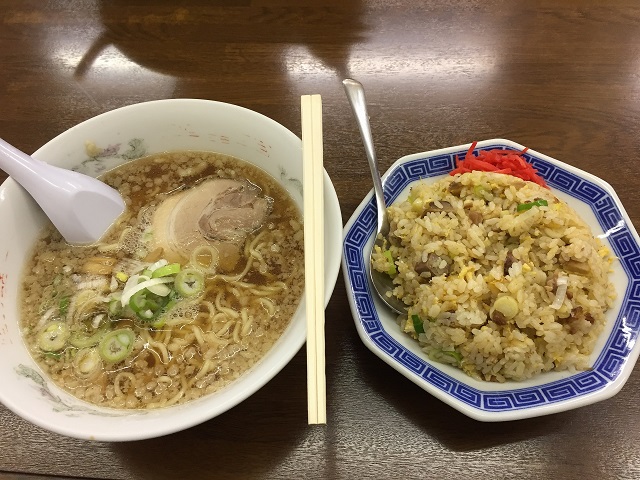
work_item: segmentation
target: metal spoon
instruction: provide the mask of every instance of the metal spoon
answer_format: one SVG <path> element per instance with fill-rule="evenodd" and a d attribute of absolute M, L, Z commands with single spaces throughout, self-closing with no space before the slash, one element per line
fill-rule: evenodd
<path fill-rule="evenodd" d="M 370 127 L 363 86 L 358 81 L 351 79 L 344 79 L 343 83 L 347 96 L 357 121 L 360 131 L 373 180 L 374 191 L 376 200 L 378 221 L 375 239 L 371 254 L 377 244 L 384 250 L 388 249 L 389 243 L 388 235 L 390 229 L 381 179 L 379 171 Z M 391 277 L 385 273 L 377 271 L 372 267 L 370 254 L 370 277 L 375 290 L 384 302 L 391 308 L 397 312 L 403 314 L 407 313 L 407 306 L 393 294 L 394 285 Z"/>
<path fill-rule="evenodd" d="M 67 242 L 74 244 L 89 244 L 98 241 L 124 210 L 125 204 L 119 192 L 97 179 L 74 171 L 53 166 L 33 158 L 0 139 L 0 167 L 31 194 Z"/>

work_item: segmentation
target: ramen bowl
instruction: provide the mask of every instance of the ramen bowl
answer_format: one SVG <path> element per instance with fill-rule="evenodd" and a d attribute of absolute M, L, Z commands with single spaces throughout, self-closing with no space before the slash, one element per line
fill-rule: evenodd
<path fill-rule="evenodd" d="M 100 407 L 79 399 L 57 386 L 42 370 L 27 349 L 20 330 L 20 294 L 24 266 L 40 233 L 48 221 L 41 209 L 19 185 L 10 178 L 0 188 L 0 219 L 4 233 L 0 239 L 0 352 L 0 401 L 18 415 L 47 430 L 75 438 L 105 441 L 130 441 L 166 435 L 206 421 L 233 407 L 261 388 L 289 362 L 305 343 L 306 331 L 304 294 L 291 321 L 271 349 L 252 367 L 240 377 L 218 391 L 179 405 L 154 409 L 123 409 Z M 260 114 L 238 106 L 212 101 L 189 99 L 172 99 L 137 104 L 111 111 L 88 120 L 68 130 L 41 147 L 33 156 L 52 164 L 96 176 L 126 162 L 157 153 L 183 151 L 209 151 L 233 156 L 260 168 L 276 180 L 287 191 L 302 213 L 302 147 L 300 138 L 283 126 Z M 324 172 L 325 248 L 325 305 L 333 292 L 339 269 L 342 234 L 341 214 L 337 197 L 330 179 Z"/>

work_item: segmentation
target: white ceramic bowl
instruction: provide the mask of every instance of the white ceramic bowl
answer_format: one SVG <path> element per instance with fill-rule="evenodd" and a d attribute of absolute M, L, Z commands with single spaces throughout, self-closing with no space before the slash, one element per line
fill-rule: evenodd
<path fill-rule="evenodd" d="M 480 421 L 504 421 L 550 414 L 586 405 L 609 398 L 620 390 L 631 373 L 640 352 L 640 344 L 636 343 L 640 330 L 640 240 L 619 199 L 610 185 L 597 177 L 535 151 L 529 150 L 524 156 L 531 162 L 558 197 L 569 203 L 612 250 L 619 259 L 613 266 L 612 277 L 618 296 L 613 308 L 606 315 L 606 326 L 592 354 L 593 370 L 575 373 L 565 372 L 545 373 L 523 382 L 494 383 L 477 381 L 456 368 L 429 360 L 413 339 L 399 330 L 394 313 L 384 305 L 373 290 L 368 279 L 369 259 L 376 223 L 376 208 L 372 192 L 358 207 L 344 228 L 343 269 L 351 309 L 359 335 L 366 346 L 387 363 L 428 392 L 467 415 Z M 463 158 L 470 145 L 462 145 L 444 149 L 405 156 L 393 164 L 383 177 L 384 188 L 387 204 L 407 197 L 411 183 L 426 178 L 435 181 L 447 175 L 454 167 L 455 155 Z M 498 148 L 522 151 L 524 147 L 508 140 L 495 139 L 478 142 L 476 150 Z"/>
<path fill-rule="evenodd" d="M 72 437 L 110 441 L 136 440 L 164 435 L 193 426 L 223 413 L 255 392 L 279 372 L 292 358 L 305 342 L 306 330 L 304 297 L 290 325 L 269 353 L 250 371 L 222 391 L 182 405 L 150 411 L 132 411 L 98 408 L 79 400 L 57 387 L 45 377 L 24 346 L 18 323 L 17 297 L 24 260 L 47 218 L 26 192 L 9 178 L 0 188 L 0 223 L 3 233 L 0 237 L 0 400 L 15 413 L 46 429 Z M 81 123 L 58 136 L 39 149 L 33 156 L 53 164 L 95 175 L 133 158 L 166 151 L 187 150 L 213 151 L 232 155 L 259 166 L 281 182 L 302 209 L 302 146 L 299 138 L 280 124 L 260 114 L 238 106 L 205 100 L 175 99 L 137 104 L 111 111 Z M 324 172 L 325 244 L 325 304 L 330 299 L 339 270 L 342 235 L 341 212 L 333 184 Z M 90 142 L 105 150 L 96 158 L 89 158 L 85 142 Z"/>

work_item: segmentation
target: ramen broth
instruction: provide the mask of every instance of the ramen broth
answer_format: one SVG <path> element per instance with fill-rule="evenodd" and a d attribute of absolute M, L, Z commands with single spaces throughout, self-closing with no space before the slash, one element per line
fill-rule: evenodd
<path fill-rule="evenodd" d="M 28 349 L 45 373 L 59 386 L 79 398 L 99 406 L 131 409 L 158 408 L 182 403 L 222 389 L 257 363 L 273 346 L 289 324 L 299 304 L 304 287 L 303 230 L 300 211 L 284 188 L 264 171 L 234 157 L 209 152 L 180 152 L 155 155 L 132 161 L 104 174 L 102 180 L 121 191 L 128 209 L 100 243 L 90 246 L 70 246 L 52 226 L 47 227 L 34 246 L 23 276 L 21 296 L 21 326 Z"/>

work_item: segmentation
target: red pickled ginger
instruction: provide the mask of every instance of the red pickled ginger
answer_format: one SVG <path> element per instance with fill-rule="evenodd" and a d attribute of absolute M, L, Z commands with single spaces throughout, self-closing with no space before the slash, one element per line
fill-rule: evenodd
<path fill-rule="evenodd" d="M 531 181 L 546 188 L 549 188 L 543 178 L 538 175 L 536 169 L 521 156 L 529 149 L 525 147 L 521 152 L 515 151 L 498 149 L 484 150 L 480 150 L 477 156 L 473 156 L 473 151 L 476 146 L 477 142 L 474 142 L 465 155 L 464 159 L 460 160 L 456 155 L 456 168 L 449 173 L 453 175 L 460 173 L 466 173 L 477 170 L 489 172 L 501 173 L 511 175 L 527 181 Z"/>

